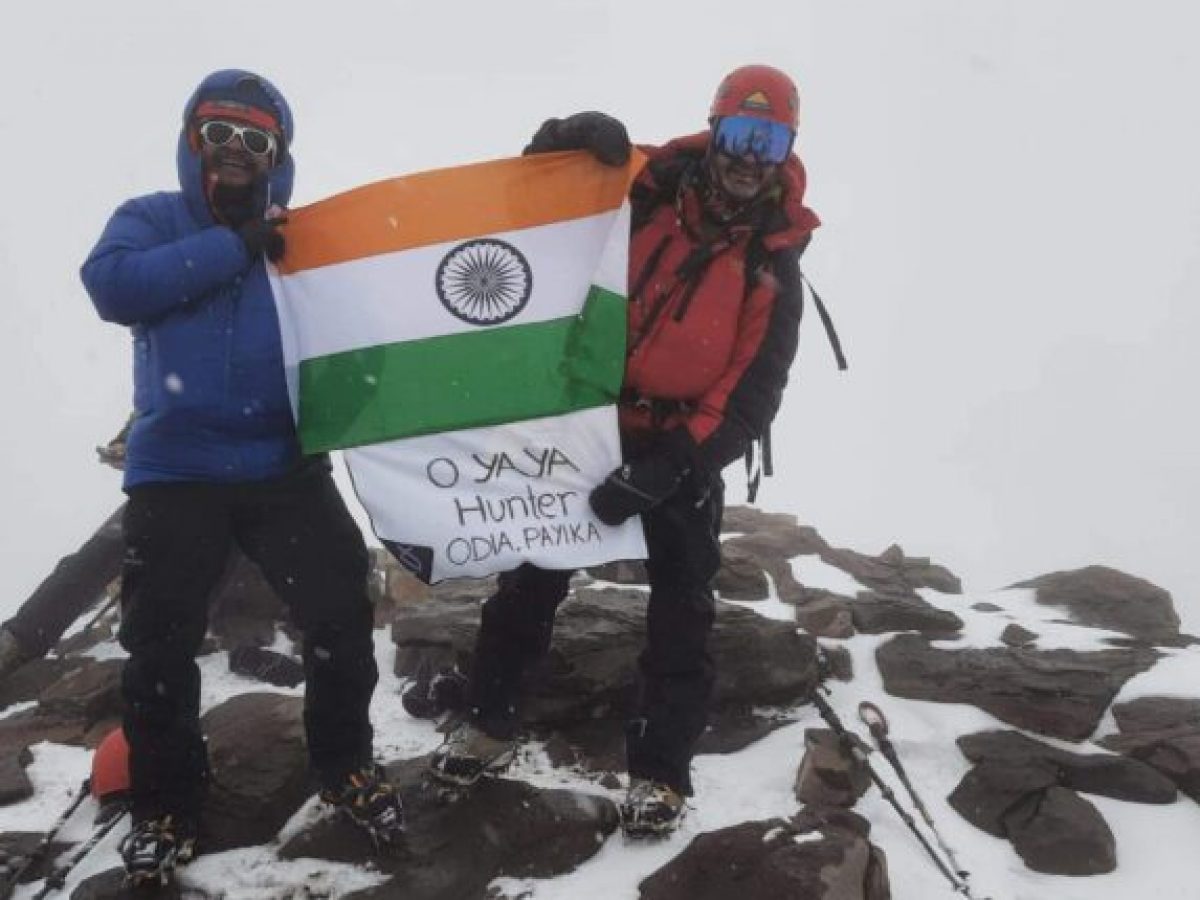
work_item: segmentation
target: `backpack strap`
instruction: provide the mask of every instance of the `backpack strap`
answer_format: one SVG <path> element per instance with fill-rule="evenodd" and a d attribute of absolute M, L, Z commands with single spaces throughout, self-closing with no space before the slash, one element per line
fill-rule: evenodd
<path fill-rule="evenodd" d="M 751 505 L 755 502 L 761 482 L 763 473 L 759 452 L 761 439 L 756 439 L 749 444 L 744 455 L 747 484 L 747 491 L 746 502 Z"/>
<path fill-rule="evenodd" d="M 762 436 L 751 443 L 744 456 L 747 478 L 747 503 L 754 504 L 761 482 L 764 477 L 772 477 L 774 473 L 773 467 L 771 429 L 768 425 Z"/>
<path fill-rule="evenodd" d="M 847 370 L 848 364 L 840 340 L 828 311 L 820 296 L 806 276 L 801 271 L 800 275 L 802 284 L 807 286 L 812 296 L 826 333 L 827 338 L 834 353 L 839 370 Z"/>
<path fill-rule="evenodd" d="M 754 503 L 763 477 L 772 477 L 774 473 L 771 434 L 771 429 L 769 424 L 761 436 L 750 444 L 744 456 L 747 478 L 747 503 Z M 834 355 L 839 370 L 847 370 L 848 364 L 840 340 L 827 308 L 809 279 L 800 270 L 800 312 L 803 313 L 804 291 L 805 285 L 811 294 Z M 765 263 L 766 251 L 759 241 L 753 240 L 747 250 L 746 285 L 745 289 L 748 296 L 757 276 L 758 266 Z M 755 265 L 750 265 L 752 259 Z"/>

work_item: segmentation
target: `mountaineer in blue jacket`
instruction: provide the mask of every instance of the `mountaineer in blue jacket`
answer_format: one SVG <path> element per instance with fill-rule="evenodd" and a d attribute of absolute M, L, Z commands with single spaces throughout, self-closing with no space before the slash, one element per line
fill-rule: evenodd
<path fill-rule="evenodd" d="M 134 826 L 121 848 L 132 881 L 168 879 L 174 866 L 192 857 L 209 766 L 198 720 L 200 675 L 195 659 L 207 629 L 207 602 L 234 544 L 256 563 L 304 632 L 307 745 L 323 798 L 351 814 L 378 841 L 394 840 L 402 824 L 399 800 L 372 760 L 372 730 L 367 709 L 377 680 L 367 586 L 368 556 L 361 534 L 337 490 L 326 457 L 302 458 L 290 412 L 279 329 L 264 263 L 284 254 L 283 215 L 293 184 L 292 115 L 281 94 L 265 78 L 230 69 L 208 75 L 186 104 L 177 155 L 181 191 L 156 193 L 129 201 L 117 209 L 81 270 L 84 283 L 101 318 L 131 328 L 134 344 L 135 418 L 128 439 L 124 486 L 129 498 L 123 522 L 126 550 L 123 570 L 121 644 L 130 654 L 123 670 L 124 726 L 129 745 Z"/>

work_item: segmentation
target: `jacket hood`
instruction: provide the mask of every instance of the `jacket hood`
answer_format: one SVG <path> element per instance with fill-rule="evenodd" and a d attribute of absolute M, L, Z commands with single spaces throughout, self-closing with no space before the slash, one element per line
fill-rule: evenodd
<path fill-rule="evenodd" d="M 294 177 L 294 161 L 290 149 L 294 134 L 294 125 L 290 108 L 282 94 L 265 78 L 244 70 L 229 69 L 213 72 L 204 79 L 189 98 L 184 108 L 182 126 L 177 146 L 177 167 L 180 185 L 190 212 L 197 222 L 208 226 L 215 223 L 204 189 L 201 168 L 200 153 L 192 148 L 188 136 L 188 126 L 201 96 L 212 91 L 232 87 L 241 79 L 251 78 L 258 82 L 275 105 L 283 135 L 280 158 L 268 172 L 269 202 L 286 207 L 291 197 Z"/>
<path fill-rule="evenodd" d="M 769 190 L 777 192 L 777 197 L 767 199 L 774 207 L 762 236 L 763 244 L 770 252 L 798 245 L 820 224 L 820 218 L 803 203 L 807 180 L 806 171 L 800 159 L 793 153 L 780 167 L 778 184 Z M 710 131 L 706 131 L 674 139 L 660 148 L 642 148 L 648 152 L 649 161 L 638 181 L 648 179 L 651 189 L 675 191 L 684 171 L 701 162 L 709 147 Z"/>

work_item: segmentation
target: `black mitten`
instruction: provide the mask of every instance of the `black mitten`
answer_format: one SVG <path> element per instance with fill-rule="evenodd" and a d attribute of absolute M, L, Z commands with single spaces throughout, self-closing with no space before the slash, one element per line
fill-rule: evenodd
<path fill-rule="evenodd" d="M 250 257 L 255 259 L 264 253 L 269 261 L 276 262 L 283 257 L 286 249 L 285 239 L 279 228 L 287 222 L 286 218 L 274 218 L 270 219 L 256 219 L 246 222 L 237 229 L 237 234 L 242 240 Z"/>
<path fill-rule="evenodd" d="M 605 481 L 591 491 L 589 502 L 594 513 L 605 525 L 618 526 L 632 516 L 654 509 L 678 490 L 688 472 L 673 453 L 659 453 L 622 465 L 609 474 Z"/>
<path fill-rule="evenodd" d="M 625 126 L 618 120 L 603 113 L 591 111 L 579 113 L 563 119 L 548 119 L 538 130 L 523 153 L 528 154 L 582 149 L 587 150 L 601 163 L 612 166 L 622 166 L 629 160 L 631 143 Z"/>

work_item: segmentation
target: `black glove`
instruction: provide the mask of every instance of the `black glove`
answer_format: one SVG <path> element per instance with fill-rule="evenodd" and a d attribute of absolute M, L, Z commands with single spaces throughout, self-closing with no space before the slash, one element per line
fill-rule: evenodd
<path fill-rule="evenodd" d="M 619 120 L 599 112 L 582 112 L 563 119 L 548 119 L 538 130 L 524 151 L 524 155 L 556 151 L 579 150 L 589 150 L 597 160 L 606 165 L 622 167 L 630 158 L 631 144 L 626 128 Z"/>
<path fill-rule="evenodd" d="M 589 503 L 596 516 L 606 525 L 618 526 L 632 516 L 654 509 L 678 490 L 688 472 L 674 453 L 658 453 L 618 467 L 589 495 Z"/>
<path fill-rule="evenodd" d="M 243 242 L 252 260 L 264 253 L 269 261 L 276 262 L 283 257 L 286 248 L 284 236 L 278 228 L 287 222 L 286 218 L 252 219 L 238 227 L 236 232 Z"/>

